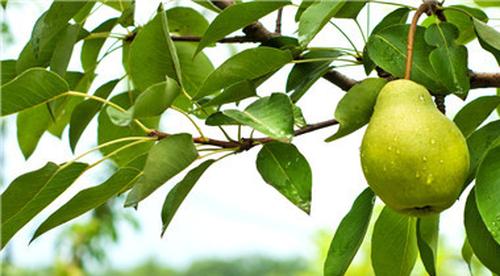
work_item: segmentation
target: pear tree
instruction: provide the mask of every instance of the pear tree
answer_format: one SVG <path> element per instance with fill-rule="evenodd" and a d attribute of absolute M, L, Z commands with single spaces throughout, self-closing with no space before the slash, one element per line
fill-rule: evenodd
<path fill-rule="evenodd" d="M 91 169 L 108 159 L 113 165 L 110 176 L 94 186 L 80 191 L 42 221 L 34 233 L 31 242 L 46 232 L 116 199 L 126 208 L 134 208 L 176 175 L 185 175 L 168 193 L 161 210 L 155 210 L 164 227 L 157 232 L 167 235 L 169 224 L 184 200 L 210 167 L 224 158 L 235 158 L 249 150 L 258 151 L 255 167 L 264 181 L 290 202 L 290 207 L 310 214 L 312 201 L 312 172 L 307 160 L 294 143 L 294 138 L 325 128 L 332 129 L 325 142 L 335 142 L 367 125 L 359 156 L 367 184 L 337 228 L 324 263 L 324 275 L 344 275 L 363 241 L 371 244 L 371 264 L 376 275 L 410 275 L 419 257 L 429 275 L 436 275 L 440 212 L 453 206 L 459 197 L 466 199 L 463 218 L 466 235 L 463 252 L 464 260 L 469 266 L 472 256 L 493 273 L 500 273 L 500 94 L 491 93 L 466 101 L 479 88 L 500 88 L 500 72 L 479 72 L 467 65 L 476 54 L 470 51 L 470 42 L 477 43 L 490 59 L 500 63 L 500 34 L 488 14 L 499 14 L 500 2 L 495 0 L 458 5 L 431 0 L 419 1 L 331 0 L 327 1 L 285 0 L 278 1 L 188 0 L 161 3 L 148 22 L 138 25 L 133 14 L 142 0 L 98 1 L 54 1 L 36 22 L 26 44 L 15 60 L 1 60 L 1 115 L 16 121 L 18 145 L 26 160 L 31 156 L 44 132 L 69 141 L 69 147 L 74 153 L 81 137 L 96 132 L 97 146 L 86 150 L 63 163 L 50 162 L 13 180 L 1 193 L 1 249 L 5 247 L 17 232 L 60 196 L 83 174 L 92 174 Z M 345 93 L 328 119 L 312 123 L 301 113 L 302 99 L 321 78 Z M 183 114 L 198 132 L 166 131 L 159 126 L 160 118 L 169 110 Z M 121 54 L 121 73 L 98 85 L 94 84 L 98 67 L 115 51 Z M 232 44 L 245 44 L 244 50 L 235 51 L 220 66 L 215 66 L 205 51 L 223 49 Z M 315 40 L 318 34 L 333 31 L 324 26 L 334 26 L 352 46 L 348 48 Z M 260 86 L 281 70 L 287 70 L 288 77 L 282 91 L 263 91 Z M 364 39 L 364 45 L 356 45 L 338 25 L 339 20 L 357 26 Z M 446 116 L 445 97 L 457 97 L 464 101 L 461 109 L 452 119 Z M 98 18 L 101 23 L 91 29 L 86 22 L 100 9 L 113 9 L 113 18 Z M 370 18 L 370 7 L 383 4 L 389 11 L 380 18 Z M 282 19 L 293 17 L 296 32 L 282 33 Z M 353 79 L 343 67 L 356 67 L 367 76 L 363 79 Z M 377 217 L 372 214 L 376 197 L 386 206 Z M 276 15 L 275 27 L 263 24 L 261 18 Z M 220 129 L 220 136 L 206 136 L 204 129 Z M 68 70 L 68 64 L 76 57 L 80 70 Z M 9 13 L 10 0 L 1 0 L 4 12 Z M 85 163 L 82 157 L 101 155 L 93 162 Z M 377 23 L 362 30 L 360 20 Z M 85 132 L 94 118 L 97 122 L 94 130 Z M 374 227 L 371 237 L 364 239 L 371 223 Z"/>

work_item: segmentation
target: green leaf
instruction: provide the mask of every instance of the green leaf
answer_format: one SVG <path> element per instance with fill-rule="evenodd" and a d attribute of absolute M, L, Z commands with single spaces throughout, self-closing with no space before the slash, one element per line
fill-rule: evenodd
<path fill-rule="evenodd" d="M 167 15 L 170 32 L 183 36 L 193 35 L 194 36 L 202 36 L 208 28 L 209 24 L 205 17 L 195 10 L 191 8 L 183 7 L 175 7 L 166 11 Z"/>
<path fill-rule="evenodd" d="M 439 75 L 441 80 L 448 90 L 455 93 L 463 98 L 465 98 L 470 87 L 469 73 L 467 64 L 468 56 L 467 48 L 463 46 L 457 46 L 455 40 L 458 36 L 458 29 L 452 24 L 444 22 L 445 23 L 434 24 L 428 27 L 425 33 L 425 40 L 431 45 L 439 47 L 431 51 L 429 58 L 431 64 L 435 72 Z"/>
<path fill-rule="evenodd" d="M 48 205 L 51 203 L 62 193 L 84 172 L 88 165 L 83 163 L 70 163 L 60 166 L 50 162 L 40 169 L 20 176 L 13 181 L 0 197 L 2 211 L 1 218 L 1 248 L 3 248 L 16 232 L 17 232 L 27 223 Z"/>
<path fill-rule="evenodd" d="M 162 114 L 165 110 L 171 106 L 177 96 L 181 93 L 180 89 L 175 80 L 171 79 L 167 77 L 167 81 L 162 82 L 151 86 L 139 95 L 134 105 L 134 110 L 133 117 L 135 118 L 157 116 Z"/>
<path fill-rule="evenodd" d="M 292 60 L 292 56 L 288 51 L 284 51 L 268 47 L 259 47 L 257 48 L 247 49 L 233 56 L 227 60 L 212 73 L 208 77 L 203 84 L 196 95 L 196 98 L 200 98 L 212 94 L 217 91 L 235 84 L 243 80 L 251 80 L 256 79 L 277 70 Z"/>
<path fill-rule="evenodd" d="M 225 115 L 221 112 L 216 112 L 212 114 L 206 119 L 205 124 L 209 126 L 231 125 L 241 125 L 239 122 Z"/>
<path fill-rule="evenodd" d="M 470 164 L 469 168 L 470 172 L 467 182 L 468 184 L 476 177 L 477 168 L 493 143 L 500 135 L 500 120 L 498 120 L 490 123 L 479 129 L 473 133 L 467 138 L 467 142 L 470 155 Z"/>
<path fill-rule="evenodd" d="M 71 115 L 69 126 L 69 137 L 70 147 L 74 153 L 77 143 L 85 129 L 103 105 L 102 103 L 91 99 L 88 99 L 78 104 L 74 109 Z M 111 93 L 119 81 L 120 80 L 113 80 L 106 83 L 101 86 L 95 91 L 94 96 L 106 99 Z"/>
<path fill-rule="evenodd" d="M 120 12 L 122 12 L 129 8 L 134 2 L 136 0 L 112 0 L 114 1 L 106 0 L 98 0 L 98 1 L 103 3 L 108 6 Z"/>
<path fill-rule="evenodd" d="M 296 13 L 294 18 L 295 22 L 299 22 L 300 18 L 305 10 L 312 4 L 313 4 L 314 1 L 308 0 L 302 0 L 298 8 L 297 9 Z"/>
<path fill-rule="evenodd" d="M 427 272 L 431 276 L 436 276 L 436 269 L 437 249 L 439 234 L 439 215 L 432 215 L 430 216 L 422 217 L 417 219 L 416 232 L 417 230 L 417 243 L 421 258 L 425 268 Z"/>
<path fill-rule="evenodd" d="M 274 93 L 270 96 L 261 98 L 250 105 L 243 111 L 235 110 L 227 110 L 223 111 L 223 114 L 241 123 L 249 126 L 274 139 L 286 141 L 290 140 L 293 136 L 293 127 L 294 121 L 292 104 L 289 98 L 284 94 L 278 93 Z"/>
<path fill-rule="evenodd" d="M 473 0 L 475 1 L 473 2 L 482 7 L 500 7 L 500 1 L 496 0 Z"/>
<path fill-rule="evenodd" d="M 475 255 L 481 262 L 486 267 L 493 272 L 499 274 L 500 272 L 500 262 L 498 262 L 500 255 L 500 246 L 494 239 L 482 220 L 476 204 L 476 198 L 474 190 L 473 188 L 467 198 L 465 207 L 464 218 L 464 223 L 468 241 Z"/>
<path fill-rule="evenodd" d="M 100 52 L 107 38 L 98 38 L 92 39 L 84 40 L 82 47 L 80 58 L 82 66 L 85 72 L 90 71 L 94 71 L 97 64 L 97 60 Z M 91 34 L 94 33 L 110 32 L 117 24 L 117 18 L 112 18 L 107 20 L 102 23 L 97 27 L 91 31 Z"/>
<path fill-rule="evenodd" d="M 467 238 L 465 238 L 461 251 L 461 253 L 462 257 L 467 264 L 470 273 L 472 276 L 472 270 L 471 265 L 473 254 L 473 252 L 469 242 Z"/>
<path fill-rule="evenodd" d="M 306 46 L 317 34 L 338 11 L 340 11 L 346 2 L 347 1 L 341 0 L 336 1 L 318 1 L 314 2 L 304 11 L 300 17 L 298 31 L 299 41 L 302 46 Z"/>
<path fill-rule="evenodd" d="M 300 128 L 306 127 L 307 125 L 307 123 L 303 115 L 301 108 L 294 104 L 293 107 L 294 125 L 295 125 Z"/>
<path fill-rule="evenodd" d="M 132 168 L 122 168 L 100 185 L 85 189 L 78 193 L 67 202 L 48 217 L 36 230 L 30 242 L 31 242 L 41 235 L 50 230 L 85 213 L 106 203 L 107 200 L 116 195 L 126 186 L 130 183 L 135 181 L 139 177 L 141 173 L 139 170 Z"/>
<path fill-rule="evenodd" d="M 341 221 L 332 240 L 324 266 L 324 275 L 344 275 L 360 247 L 366 234 L 372 214 L 372 212 L 375 200 L 375 195 L 370 188 L 366 188 L 356 199 L 353 204 L 351 209 Z"/>
<path fill-rule="evenodd" d="M 328 71 L 330 70 L 330 65 L 336 57 L 344 56 L 343 52 L 336 50 L 315 50 L 308 52 L 302 56 L 303 60 L 322 58 L 332 58 L 332 60 L 313 62 L 295 64 L 288 76 L 286 87 L 287 92 L 293 91 L 291 98 L 293 102 L 297 102 L 309 89 L 312 85 Z"/>
<path fill-rule="evenodd" d="M 22 111 L 17 115 L 16 122 L 17 138 L 21 151 L 26 160 L 28 159 L 34 151 L 41 137 L 48 127 L 51 119 L 48 110 L 48 106 L 44 105 L 40 105 L 23 111 Z"/>
<path fill-rule="evenodd" d="M 473 20 L 475 31 L 479 39 L 481 46 L 486 50 L 492 53 L 495 57 L 498 63 L 500 64 L 500 32 L 480 21 L 474 18 Z"/>
<path fill-rule="evenodd" d="M 126 198 L 125 206 L 133 206 L 148 196 L 167 181 L 182 171 L 192 163 L 197 158 L 198 154 L 194 146 L 191 135 L 187 134 L 177 134 L 166 137 L 152 147 L 149 152 L 143 175 L 134 186 Z"/>
<path fill-rule="evenodd" d="M 221 12 L 221 9 L 216 6 L 212 1 L 208 0 L 192 0 L 194 3 L 199 5 L 209 10 L 214 12 L 219 13 Z"/>
<path fill-rule="evenodd" d="M 179 58 L 177 54 L 176 48 L 173 41 L 170 36 L 170 30 L 169 30 L 167 14 L 163 9 L 163 4 L 160 4 L 158 16 L 160 17 L 161 21 L 161 28 L 163 36 L 165 37 L 168 50 L 168 58 L 171 62 L 174 70 L 174 75 L 171 77 L 176 80 L 181 88 L 184 89 L 182 74 Z"/>
<path fill-rule="evenodd" d="M 475 191 L 477 206 L 480 214 L 486 227 L 499 245 L 500 245 L 500 205 L 497 203 L 500 198 L 500 145 L 495 147 L 491 148 L 482 160 L 477 171 L 476 180 Z"/>
<path fill-rule="evenodd" d="M 188 172 L 185 177 L 170 190 L 163 204 L 161 215 L 162 219 L 162 236 L 173 218 L 176 212 L 184 200 L 202 175 L 208 168 L 211 165 L 216 161 L 214 160 L 207 160 L 201 164 L 197 167 Z"/>
<path fill-rule="evenodd" d="M 102 109 L 98 117 L 97 137 L 98 145 L 117 139 L 126 137 L 137 136 L 145 136 L 144 130 L 135 124 L 131 124 L 125 127 L 115 126 L 110 120 L 108 115 L 104 109 Z M 110 158 L 120 167 L 125 165 L 137 157 L 147 152 L 153 144 L 153 142 L 146 143 L 141 143 L 121 151 L 117 154 L 114 155 Z M 134 99 L 137 95 L 137 90 L 123 93 L 111 98 L 111 101 L 126 109 L 130 108 Z M 141 119 L 141 122 L 150 128 L 157 129 L 159 121 L 159 117 L 154 117 L 150 118 Z M 107 155 L 130 142 L 130 141 L 105 147 L 100 149 L 103 155 Z"/>
<path fill-rule="evenodd" d="M 311 199 L 312 173 L 309 164 L 305 158 L 294 145 L 285 143 L 276 142 L 272 142 L 264 145 L 258 154 L 256 162 L 257 168 L 264 181 L 272 186 L 277 190 L 291 202 L 306 213 L 310 215 Z"/>
<path fill-rule="evenodd" d="M 399 78 L 403 78 L 405 73 L 406 53 L 406 39 L 409 25 L 393 25 L 382 30 L 370 36 L 367 45 L 368 54 L 375 64 L 382 68 L 385 71 Z M 415 36 L 412 71 L 411 75 L 411 79 L 425 86 L 431 91 L 435 93 L 446 93 L 447 90 L 440 81 L 439 77 L 433 69 L 428 58 L 433 48 L 427 44 L 424 39 L 425 28 L 421 27 L 417 27 Z"/>
<path fill-rule="evenodd" d="M 0 63 L 0 85 L 2 85 L 8 82 L 13 79 L 17 76 L 16 69 L 16 60 L 1 60 Z"/>
<path fill-rule="evenodd" d="M 85 100 L 81 97 L 68 96 L 64 96 L 53 101 L 49 103 L 54 114 L 55 119 L 49 126 L 48 131 L 52 134 L 60 138 L 66 126 L 70 121 L 74 108 L 79 104 Z M 84 92 L 88 91 L 96 75 L 92 72 L 88 72 L 84 74 L 79 72 L 66 72 L 66 79 L 70 85 L 70 90 L 75 91 Z M 75 75 L 75 77 L 78 77 L 78 81 L 74 85 L 70 83 L 68 76 L 72 76 L 70 75 Z"/>
<path fill-rule="evenodd" d="M 73 48 L 78 39 L 78 36 L 82 28 L 77 24 L 73 25 L 68 25 L 62 32 L 55 47 L 54 52 L 52 56 L 50 61 L 50 65 L 51 71 L 55 72 L 64 78 L 73 50 Z"/>
<path fill-rule="evenodd" d="M 470 7 L 461 5 L 452 5 L 448 7 L 444 7 L 444 15 L 448 23 L 455 25 L 459 30 L 460 35 L 457 40 L 457 44 L 465 44 L 469 42 L 474 39 L 476 35 L 474 31 L 474 27 L 471 21 L 471 16 L 483 22 L 487 22 L 488 20 L 486 13 L 480 9 Z"/>
<path fill-rule="evenodd" d="M 467 137 L 471 135 L 477 127 L 479 127 L 488 117 L 500 104 L 500 96 L 482 96 L 472 101 L 463 107 L 455 116 L 453 120 L 464 136 Z"/>
<path fill-rule="evenodd" d="M 77 23 L 82 26 L 85 22 L 93 8 L 96 3 L 95 1 L 88 1 L 73 17 L 73 18 L 75 21 Z"/>
<path fill-rule="evenodd" d="M 334 16 L 336 18 L 346 18 L 355 19 L 363 8 L 367 2 L 369 0 L 360 0 L 358 1 L 346 1 L 346 2 L 342 7 Z"/>
<path fill-rule="evenodd" d="M 390 13 L 383 18 L 375 27 L 372 31 L 371 34 L 373 35 L 383 30 L 388 27 L 395 25 L 405 24 L 408 18 L 409 12 L 411 11 L 409 8 L 403 7 L 395 10 Z"/>
<path fill-rule="evenodd" d="M 333 141 L 351 133 L 362 127 L 369 122 L 379 92 L 387 82 L 386 80 L 379 78 L 369 78 L 352 87 L 339 102 L 335 111 L 335 118 L 340 123 L 340 127 L 336 133 L 325 140 L 328 142 Z"/>
<path fill-rule="evenodd" d="M 35 68 L 24 72 L 13 80 L 1 86 L 0 97 L 2 100 L 1 112 L 2 116 L 11 114 L 48 102 L 58 96 L 69 90 L 68 83 L 58 75 L 45 69 Z"/>
<path fill-rule="evenodd" d="M 413 269 L 418 254 L 415 227 L 415 218 L 399 214 L 385 206 L 375 224 L 372 237 L 372 243 L 371 254 L 372 266 L 376 275 L 381 275 L 402 276 L 409 275 Z"/>
<path fill-rule="evenodd" d="M 255 84 L 251 81 L 247 80 L 243 80 L 236 83 L 224 89 L 223 92 L 207 102 L 204 106 L 215 106 L 213 105 L 220 106 L 229 103 L 238 102 L 242 100 L 247 98 L 256 96 L 256 89 Z"/>
<path fill-rule="evenodd" d="M 375 27 L 370 34 L 373 35 L 390 26 L 406 23 L 410 9 L 405 7 L 403 7 L 395 10 L 390 13 L 383 18 Z M 367 75 L 375 68 L 375 64 L 369 56 L 368 51 L 365 44 L 363 51 L 363 64 L 365 71 Z"/>
<path fill-rule="evenodd" d="M 66 27 L 69 20 L 78 13 L 78 11 L 84 7 L 88 3 L 85 1 L 54 1 L 49 8 L 34 26 L 31 36 L 32 49 L 35 56 L 37 56 L 51 46 L 51 40 L 61 31 Z"/>
<path fill-rule="evenodd" d="M 238 30 L 247 26 L 273 11 L 290 4 L 290 1 L 257 1 L 253 2 L 239 3 L 231 5 L 223 10 L 213 21 L 209 26 L 198 45 L 196 52 L 197 54 L 204 48 L 213 43 Z"/>
<path fill-rule="evenodd" d="M 167 44 L 168 40 L 163 31 L 160 13 L 154 19 L 147 23 L 141 31 L 139 31 L 130 47 L 129 59 L 127 67 L 134 85 L 138 90 L 143 91 L 152 85 L 156 84 L 163 81 L 168 77 L 178 80 L 176 71 L 172 57 L 171 50 Z M 199 54 L 193 59 L 194 52 L 196 48 L 195 44 L 187 42 L 179 42 L 175 43 L 176 53 L 180 63 L 185 89 L 193 97 L 207 76 L 213 71 L 213 67 L 209 59 L 203 54 Z"/>
<path fill-rule="evenodd" d="M 126 27 L 134 26 L 134 22 L 135 6 L 135 1 L 132 1 L 130 5 L 124 10 L 123 11 L 117 22 L 121 25 L 121 26 Z"/>
<path fill-rule="evenodd" d="M 129 126 L 133 119 L 133 108 L 123 111 L 117 109 L 109 105 L 106 109 L 106 113 L 108 114 L 109 118 L 114 125 L 122 127 Z"/>

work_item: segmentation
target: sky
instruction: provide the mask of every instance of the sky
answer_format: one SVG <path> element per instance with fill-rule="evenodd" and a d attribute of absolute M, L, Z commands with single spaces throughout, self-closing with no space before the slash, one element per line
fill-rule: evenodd
<path fill-rule="evenodd" d="M 185 266 L 195 259 L 206 257 L 229 258 L 246 254 L 261 254 L 281 258 L 298 256 L 313 257 L 316 250 L 312 241 L 315 233 L 320 230 L 326 230 L 333 234 L 337 225 L 350 208 L 353 200 L 367 186 L 360 167 L 359 147 L 365 128 L 331 143 L 324 143 L 324 139 L 334 133 L 337 127 L 332 127 L 295 138 L 293 142 L 307 159 L 312 169 L 313 177 L 312 214 L 308 216 L 290 203 L 276 191 L 262 180 L 255 167 L 256 149 L 226 158 L 208 169 L 181 206 L 163 238 L 160 238 L 161 223 L 160 214 L 162 203 L 169 189 L 183 177 L 184 172 L 168 182 L 141 203 L 137 211 L 130 208 L 119 210 L 137 217 L 142 229 L 138 231 L 123 223 L 120 228 L 121 241 L 116 245 L 110 246 L 107 252 L 113 266 L 128 267 L 152 257 L 161 262 L 176 266 Z M 98 184 L 106 170 L 97 168 L 82 177 L 60 197 L 20 231 L 10 242 L 14 262 L 19 265 L 32 267 L 52 264 L 54 240 L 63 228 L 52 230 L 28 246 L 28 242 L 37 226 L 49 215 L 81 189 Z M 49 161 L 63 162 L 72 158 L 65 129 L 62 141 L 48 134 L 43 135 L 36 151 L 29 160 L 24 160 L 16 140 L 15 115 L 4 119 L 7 124 L 6 138 L 3 142 L 4 161 L 3 172 L 4 183 L 8 183 L 21 174 L 37 169 Z M 35 21 L 48 5 L 46 1 L 17 1 L 2 14 L 2 19 L 8 22 L 14 35 L 14 44 L 0 49 L 1 59 L 15 59 L 28 39 Z M 335 107 L 344 94 L 340 89 L 324 80 L 319 80 L 299 102 L 307 121 L 311 123 L 333 118 Z M 461 247 L 464 233 L 462 217 L 465 195 L 452 208 L 442 213 L 441 224 L 441 238 L 452 248 L 457 250 Z M 469 68 L 475 71 L 493 72 L 499 69 L 492 55 L 481 49 L 476 39 L 469 44 Z M 98 76 L 90 91 L 106 81 L 122 75 L 123 71 L 115 66 L 120 60 L 120 53 L 116 52 L 107 59 L 98 70 Z M 186 119 L 168 110 L 161 120 L 161 129 L 168 132 L 196 132 Z M 340 33 L 328 25 L 312 42 L 313 46 L 327 46 L 350 47 Z M 258 88 L 259 95 L 267 95 L 273 92 L 284 92 L 287 75 L 292 65 L 288 65 Z M 205 52 L 217 67 L 232 53 L 254 45 L 249 44 L 231 48 L 225 45 L 209 48 Z M 143 25 L 152 17 L 159 1 L 137 1 L 136 21 Z M 94 120 L 83 135 L 76 152 L 80 153 L 96 144 L 96 121 Z M 360 50 L 363 45 L 363 40 L 355 24 L 347 20 L 339 20 L 338 24 L 353 40 Z M 396 7 L 387 5 L 371 4 L 370 30 L 386 14 Z M 290 6 L 284 9 L 283 34 L 293 35 L 297 30 L 293 19 L 295 8 Z M 91 29 L 106 18 L 117 14 L 112 9 L 102 8 L 91 17 L 86 28 Z M 456 97 L 450 95 L 447 99 L 447 114 L 451 119 L 464 103 Z M 361 79 L 365 77 L 362 67 L 356 68 L 341 68 L 342 72 L 356 79 Z M 495 89 L 478 89 L 471 92 L 467 102 L 479 96 L 495 94 Z M 70 63 L 70 69 L 79 70 L 79 48 Z M 275 14 L 263 18 L 262 23 L 273 29 Z M 205 132 L 212 137 L 221 136 L 217 129 L 206 128 Z M 359 16 L 362 29 L 366 32 L 365 9 Z M 184 6 L 199 7 L 186 0 L 176 2 Z M 408 4 L 418 6 L 419 1 L 404 1 Z M 447 4 L 460 3 L 465 1 L 447 1 Z M 174 2 L 166 2 L 167 8 L 172 7 Z M 499 117 L 493 114 L 490 120 Z M 251 102 L 244 101 L 243 106 Z M 124 91 L 116 88 L 115 92 Z"/>

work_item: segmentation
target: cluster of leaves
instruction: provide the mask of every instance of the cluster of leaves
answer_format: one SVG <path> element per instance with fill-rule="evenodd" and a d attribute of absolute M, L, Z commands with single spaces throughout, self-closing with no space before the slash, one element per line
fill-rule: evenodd
<path fill-rule="evenodd" d="M 16 60 L 2 60 L 1 115 L 17 114 L 17 134 L 20 147 L 26 159 L 32 154 L 42 134 L 47 131 L 60 138 L 68 125 L 70 146 L 74 152 L 80 138 L 92 119 L 97 116 L 97 146 L 63 164 L 47 163 L 44 167 L 17 177 L 1 195 L 1 243 L 2 247 L 27 223 L 61 194 L 85 172 L 107 159 L 114 162 L 117 170 L 103 183 L 81 191 L 48 217 L 36 230 L 33 239 L 64 223 L 106 203 L 111 198 L 126 193 L 125 206 L 136 206 L 162 185 L 200 159 L 212 154 L 229 153 L 218 158 L 206 160 L 190 171 L 168 193 L 161 212 L 164 232 L 182 202 L 205 171 L 220 158 L 263 144 L 255 162 L 263 179 L 304 212 L 310 213 L 312 177 L 311 169 L 306 159 L 292 143 L 293 137 L 303 133 L 309 128 L 297 103 L 314 83 L 333 68 L 355 65 L 363 66 L 367 75 L 375 69 L 398 78 L 403 77 L 406 57 L 407 18 L 412 8 L 404 5 L 385 16 L 371 32 L 362 51 L 333 47 L 318 48 L 309 46 L 317 34 L 328 24 L 339 18 L 349 19 L 354 22 L 368 1 L 302 1 L 296 12 L 298 38 L 274 34 L 255 47 L 237 53 L 215 68 L 203 50 L 263 17 L 292 3 L 288 1 L 251 1 L 234 4 L 222 10 L 209 1 L 195 1 L 217 15 L 211 23 L 194 8 L 174 7 L 165 11 L 161 5 L 154 16 L 145 26 L 137 26 L 134 21 L 135 2 L 131 1 L 54 1 L 50 7 L 36 22 L 30 39 Z M 500 121 L 494 121 L 476 130 L 500 103 L 500 96 L 484 96 L 466 105 L 454 119 L 467 138 L 472 158 L 469 183 L 476 179 L 475 186 L 468 197 L 465 215 L 467 239 L 464 256 L 468 261 L 473 253 L 490 270 L 500 274 L 500 207 L 496 202 L 500 197 L 500 139 Z M 424 85 L 435 95 L 455 94 L 465 100 L 470 87 L 466 43 L 477 37 L 481 45 L 500 62 L 500 33 L 485 24 L 489 18 L 480 9 L 462 6 L 440 7 L 445 18 L 430 15 L 416 30 L 411 79 Z M 416 219 L 399 215 L 386 207 L 377 219 L 372 239 L 372 263 L 376 274 L 409 275 L 419 252 L 427 271 L 434 276 L 439 216 Z M 341 275 L 348 267 L 364 238 L 371 217 L 375 195 L 367 188 L 355 201 L 352 209 L 342 221 L 334 237 L 325 266 L 325 275 Z M 335 118 L 341 127 L 326 141 L 332 141 L 356 131 L 368 123 L 379 91 L 388 80 L 381 78 L 368 78 L 351 87 L 336 107 Z M 99 63 L 115 49 L 121 49 L 124 76 L 107 82 L 89 94 Z M 160 117 L 170 108 L 189 117 L 201 134 L 199 138 L 187 133 L 168 134 L 157 131 Z M 257 95 L 257 87 L 290 62 L 294 64 L 287 81 L 285 92 L 263 96 Z M 91 31 L 84 29 L 87 18 L 104 5 L 114 8 L 120 16 L 108 19 Z M 220 128 L 226 137 L 226 141 L 208 139 L 191 117 L 205 120 L 206 125 Z M 68 71 L 68 65 L 74 49 L 81 42 L 81 72 Z M 78 161 L 92 151 L 101 151 L 103 158 L 90 165 Z M 243 138 L 239 135 L 244 126 L 267 136 L 261 139 Z M 228 109 L 224 106 L 247 99 L 254 101 L 245 108 Z M 112 94 L 122 80 L 127 80 L 133 88 L 121 93 Z M 224 129 L 236 125 L 239 137 L 233 140 Z M 103 53 L 104 43 L 115 40 L 111 47 Z M 179 36 L 199 39 L 178 41 Z"/>

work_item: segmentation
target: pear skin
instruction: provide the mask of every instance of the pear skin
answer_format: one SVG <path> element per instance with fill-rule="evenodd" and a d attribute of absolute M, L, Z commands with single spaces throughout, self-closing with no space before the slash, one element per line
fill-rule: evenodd
<path fill-rule="evenodd" d="M 469 153 L 465 138 L 453 122 L 437 110 L 429 93 L 426 88 L 412 81 L 406 80 L 395 80 L 386 84 L 379 93 L 370 122 L 363 138 L 361 149 L 361 161 L 364 174 L 369 185 L 387 206 L 401 213 L 414 216 L 420 216 L 438 213 L 450 207 L 458 197 L 466 180 L 469 169 Z"/>

